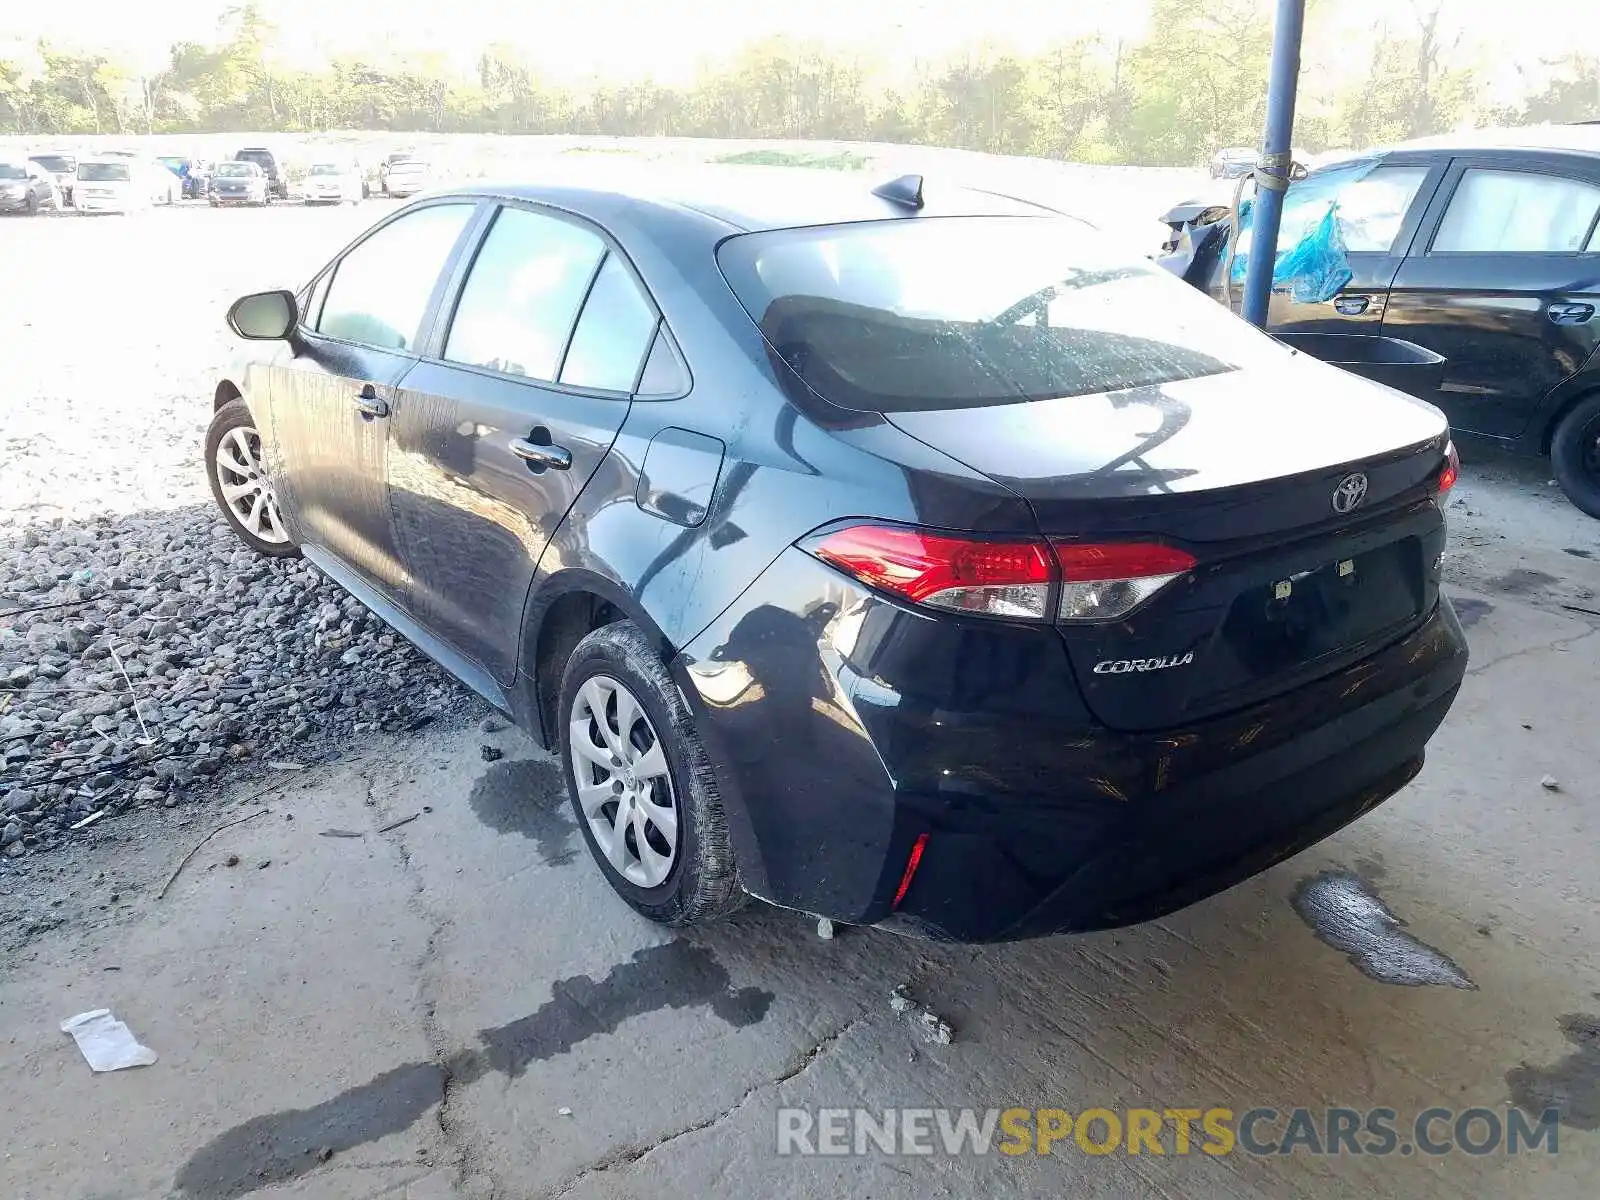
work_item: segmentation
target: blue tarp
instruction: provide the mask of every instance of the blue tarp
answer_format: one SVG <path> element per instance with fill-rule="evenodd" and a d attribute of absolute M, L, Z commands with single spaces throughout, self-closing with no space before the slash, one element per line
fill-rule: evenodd
<path fill-rule="evenodd" d="M 1328 302 L 1354 277 L 1348 262 L 1336 195 L 1341 188 L 1368 175 L 1378 164 L 1374 159 L 1363 159 L 1317 172 L 1314 176 L 1289 186 L 1272 283 L 1274 291 L 1288 290 L 1298 303 Z M 1247 274 L 1252 200 L 1240 205 L 1240 247 L 1235 253 L 1230 283 L 1241 286 Z"/>

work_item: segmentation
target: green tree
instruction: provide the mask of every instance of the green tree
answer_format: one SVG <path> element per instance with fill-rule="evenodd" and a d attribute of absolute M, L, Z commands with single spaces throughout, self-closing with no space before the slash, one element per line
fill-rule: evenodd
<path fill-rule="evenodd" d="M 1600 58 L 1579 53 L 1575 53 L 1545 65 L 1554 68 L 1554 75 L 1542 90 L 1528 97 L 1515 116 L 1519 123 L 1564 123 L 1582 121 L 1600 121 Z"/>

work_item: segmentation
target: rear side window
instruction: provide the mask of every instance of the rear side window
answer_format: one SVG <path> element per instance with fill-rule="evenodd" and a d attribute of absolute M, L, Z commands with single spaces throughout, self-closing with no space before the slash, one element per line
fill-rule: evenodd
<path fill-rule="evenodd" d="M 518 208 L 503 208 L 482 245 L 457 303 L 445 350 L 447 360 L 554 383 L 576 318 L 606 251 L 600 236 L 571 222 Z"/>
<path fill-rule="evenodd" d="M 475 205 L 467 203 L 433 205 L 412 211 L 374 232 L 340 259 L 327 290 L 316 329 L 324 335 L 390 350 L 413 350 L 433 289 Z"/>
<path fill-rule="evenodd" d="M 1600 212 L 1600 186 L 1580 180 L 1520 171 L 1503 171 L 1473 168 L 1463 173 L 1431 246 L 1432 253 L 1571 253 L 1600 250 L 1594 225 Z"/>
<path fill-rule="evenodd" d="M 1071 219 L 1038 217 L 907 218 L 903 219 L 745 234 L 724 241 L 717 254 L 724 276 L 772 349 L 815 393 L 843 408 L 872 411 L 965 407 L 1104 392 L 1214 374 L 1276 358 L 1272 342 L 1200 293 Z"/>
<path fill-rule="evenodd" d="M 656 331 L 656 313 L 618 257 L 610 253 L 600 269 L 577 324 L 561 370 L 560 382 L 571 386 L 632 393 L 643 360 Z"/>

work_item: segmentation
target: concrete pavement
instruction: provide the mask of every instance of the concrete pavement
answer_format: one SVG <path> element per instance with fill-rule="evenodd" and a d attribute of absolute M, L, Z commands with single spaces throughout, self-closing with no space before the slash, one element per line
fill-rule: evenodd
<path fill-rule="evenodd" d="M 1456 590 L 1474 649 L 1472 673 L 1417 782 L 1343 833 L 1253 881 L 1158 923 L 1099 935 L 984 948 L 941 946 L 855 929 L 823 942 L 805 917 L 753 905 L 728 922 L 678 938 L 635 917 L 605 888 L 567 811 L 556 766 L 515 734 L 448 728 L 376 743 L 342 764 L 282 777 L 282 791 L 205 810 L 101 863 L 102 875 L 37 876 L 40 911 L 72 917 L 14 953 L 0 977 L 0 1075 L 7 1092 L 0 1195 L 34 1198 L 443 1197 L 874 1196 L 1584 1197 L 1600 1194 L 1600 805 L 1592 711 L 1600 669 L 1600 620 L 1564 607 L 1583 577 L 1567 577 L 1556 604 L 1529 590 L 1504 549 L 1481 591 Z M 1292 1108 L 1394 1109 L 1403 1144 L 1426 1109 L 1562 1110 L 1556 1152 L 1353 1155 L 1194 1153 L 1086 1154 L 1070 1136 L 1049 1154 L 778 1156 L 778 1109 L 857 1106 L 1000 1108 L 1278 1109 L 1257 1140 L 1281 1140 Z M 1298 888 L 1328 870 L 1405 924 L 1399 932 L 1458 968 L 1458 986 L 1394 986 L 1369 976 L 1361 954 L 1320 939 L 1293 907 Z M 57 1024 L 69 1014 L 109 1006 L 161 1059 L 149 1068 L 94 1076 Z M 930 1045 L 888 999 L 899 983 L 956 1029 L 953 1045 Z M 155 893 L 182 853 L 217 823 L 268 809 L 208 841 L 159 901 Z M 486 741 L 508 756 L 483 762 Z"/>

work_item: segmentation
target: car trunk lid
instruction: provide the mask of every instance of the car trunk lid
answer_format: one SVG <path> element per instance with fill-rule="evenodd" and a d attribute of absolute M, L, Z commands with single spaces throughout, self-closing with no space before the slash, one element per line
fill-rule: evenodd
<path fill-rule="evenodd" d="M 893 412 L 887 418 L 899 428 L 1011 488 L 1031 504 L 1042 531 L 1055 542 L 1159 541 L 1186 549 L 1197 566 L 1120 621 L 1059 625 L 1084 698 L 1097 717 L 1113 728 L 1145 731 L 1168 728 L 1278 696 L 1304 681 L 1338 669 L 1412 629 L 1436 605 L 1445 527 L 1432 494 L 1443 460 L 1448 431 L 1438 411 L 1374 384 L 1286 355 L 1282 374 L 1247 369 L 1126 391 L 968 410 Z"/>

